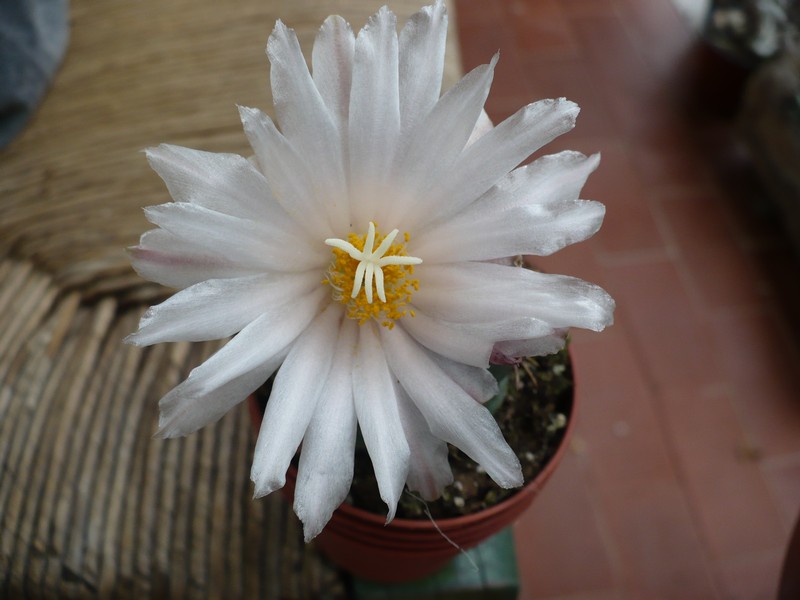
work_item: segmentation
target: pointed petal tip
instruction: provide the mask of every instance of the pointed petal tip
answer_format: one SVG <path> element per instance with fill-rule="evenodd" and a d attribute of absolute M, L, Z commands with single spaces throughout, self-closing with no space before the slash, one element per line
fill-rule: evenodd
<path fill-rule="evenodd" d="M 160 417 L 158 429 L 153 433 L 153 438 L 158 439 L 169 439 L 179 437 L 183 436 L 179 433 L 167 423 L 163 422 L 163 417 Z"/>
<path fill-rule="evenodd" d="M 389 525 L 394 518 L 395 518 L 396 512 L 396 505 L 397 503 L 395 502 L 393 507 L 391 503 L 386 503 L 389 508 L 386 520 L 385 525 Z"/>
<path fill-rule="evenodd" d="M 282 488 L 285 484 L 285 478 L 262 482 L 256 482 L 255 478 L 251 477 L 255 484 L 253 499 L 255 499 L 266 496 L 277 490 Z"/>
<path fill-rule="evenodd" d="M 505 474 L 505 477 L 498 477 L 499 480 L 495 479 L 495 482 L 501 487 L 505 489 L 511 489 L 520 487 L 524 485 L 524 477 L 522 472 L 520 463 L 517 461 L 515 467 L 509 472 Z"/>
<path fill-rule="evenodd" d="M 308 527 L 304 522 L 303 529 L 304 539 L 304 543 L 308 544 L 321 533 L 322 529 L 312 528 Z"/>
<path fill-rule="evenodd" d="M 138 340 L 138 332 L 135 332 L 128 335 L 123 339 L 123 343 L 139 347 L 144 346 Z"/>
<path fill-rule="evenodd" d="M 266 48 L 265 50 L 271 63 L 273 59 L 276 45 L 277 44 L 288 41 L 296 37 L 295 31 L 287 26 L 281 19 L 278 19 L 268 39 Z"/>

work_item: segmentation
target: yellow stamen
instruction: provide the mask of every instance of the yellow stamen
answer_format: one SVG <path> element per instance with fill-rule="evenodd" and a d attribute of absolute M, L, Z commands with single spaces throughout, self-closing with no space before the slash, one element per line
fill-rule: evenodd
<path fill-rule="evenodd" d="M 367 234 L 362 236 L 350 232 L 347 240 L 332 238 L 324 241 L 331 247 L 334 257 L 323 283 L 333 287 L 333 299 L 347 306 L 347 316 L 362 324 L 372 318 L 391 330 L 395 321 L 408 313 L 404 308 L 410 301 L 412 291 L 419 290 L 419 280 L 413 279 L 414 265 L 422 263 L 421 259 L 406 255 L 405 244 L 411 239 L 407 232 L 403 237 L 405 243 L 394 243 L 399 230 L 394 230 L 385 236 L 380 235 L 374 224 L 370 222 Z M 373 284 L 378 297 L 377 303 L 373 294 Z"/>

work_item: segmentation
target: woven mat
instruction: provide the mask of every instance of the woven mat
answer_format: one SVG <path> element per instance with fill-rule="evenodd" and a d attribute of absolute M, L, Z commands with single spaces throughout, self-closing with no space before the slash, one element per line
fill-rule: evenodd
<path fill-rule="evenodd" d="M 76 597 L 335 598 L 345 594 L 340 574 L 303 543 L 298 521 L 279 496 L 253 501 L 249 473 L 254 437 L 243 405 L 203 431 L 181 440 L 156 440 L 157 400 L 220 344 L 169 344 L 141 350 L 121 343 L 146 307 L 169 293 L 136 277 L 123 252 L 148 227 L 140 207 L 167 201 L 166 191 L 139 151 L 163 141 L 213 151 L 248 152 L 235 103 L 269 109 L 268 64 L 262 48 L 277 17 L 296 29 L 306 51 L 325 15 L 339 12 L 357 29 L 380 4 L 373 1 L 245 0 L 229 5 L 209 0 L 119 0 L 101 3 L 77 0 L 72 3 L 72 38 L 66 61 L 41 109 L 28 129 L 0 157 L 0 597 Z M 397 0 L 391 3 L 401 22 L 419 7 L 420 1 Z M 451 84 L 461 68 L 452 34 L 446 81 Z"/>

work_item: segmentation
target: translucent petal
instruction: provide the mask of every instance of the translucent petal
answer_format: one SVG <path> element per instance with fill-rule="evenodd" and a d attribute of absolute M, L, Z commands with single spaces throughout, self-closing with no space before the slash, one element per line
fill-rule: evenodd
<path fill-rule="evenodd" d="M 434 318 L 427 314 L 415 304 L 415 317 L 404 317 L 400 323 L 419 343 L 433 351 L 454 361 L 478 367 L 486 367 L 489 363 L 494 340 L 476 338 L 473 332 L 458 324 L 451 323 L 439 318 Z"/>
<path fill-rule="evenodd" d="M 265 381 L 279 365 L 285 355 L 284 351 L 307 326 L 318 311 L 320 304 L 327 296 L 326 291 L 321 288 L 294 301 L 274 308 L 251 323 L 204 363 L 192 370 L 188 378 L 160 400 L 159 436 L 174 437 L 189 434 L 208 424 L 217 420 Z"/>
<path fill-rule="evenodd" d="M 334 15 L 325 20 L 316 37 L 312 52 L 313 80 L 339 129 L 346 136 L 349 111 L 355 37 L 349 24 L 340 16 Z"/>
<path fill-rule="evenodd" d="M 512 171 L 478 200 L 450 219 L 441 222 L 415 237 L 414 251 L 426 257 L 426 262 L 452 262 L 456 256 L 460 260 L 485 260 L 520 254 L 546 255 L 593 235 L 602 223 L 605 208 L 598 203 L 579 201 L 578 196 L 587 178 L 596 168 L 599 162 L 599 155 L 587 157 L 577 152 L 568 151 L 543 157 L 531 164 Z"/>
<path fill-rule="evenodd" d="M 315 249 L 305 237 L 295 237 L 292 233 L 266 222 L 230 216 L 190 203 L 169 203 L 146 208 L 145 215 L 150 221 L 182 239 L 204 244 L 225 260 L 241 268 L 254 270 L 301 271 L 324 266 L 329 259 L 322 243 Z"/>
<path fill-rule="evenodd" d="M 424 7 L 410 18 L 404 26 L 399 37 L 399 99 L 401 124 L 403 131 L 412 131 L 420 119 L 426 116 L 439 98 L 443 73 L 448 19 L 444 0 L 437 0 L 433 5 Z"/>
<path fill-rule="evenodd" d="M 488 369 L 468 365 L 454 361 L 432 352 L 428 352 L 429 357 L 456 383 L 477 401 L 484 403 L 498 394 L 498 382 Z"/>
<path fill-rule="evenodd" d="M 467 142 L 466 147 L 471 146 L 476 141 L 491 130 L 494 126 L 490 118 L 483 108 L 477 122 Z"/>
<path fill-rule="evenodd" d="M 448 176 L 437 189 L 431 190 L 429 219 L 433 222 L 454 214 L 477 199 L 526 158 L 550 141 L 573 127 L 579 110 L 576 104 L 563 99 L 538 101 L 525 107 L 485 134 L 466 149 Z"/>
<path fill-rule="evenodd" d="M 353 389 L 356 412 L 364 441 L 371 459 L 381 497 L 388 507 L 387 523 L 392 520 L 408 474 L 410 450 L 402 427 L 396 395 L 391 375 L 389 371 L 379 337 L 372 322 L 359 326 L 357 355 L 353 370 Z"/>
<path fill-rule="evenodd" d="M 266 179 L 247 159 L 239 155 L 207 152 L 171 145 L 163 144 L 157 147 L 146 150 L 146 156 L 151 166 L 164 181 L 173 199 L 177 202 L 192 202 L 213 210 L 237 217 L 274 220 L 278 219 L 287 220 L 287 216 L 275 202 Z"/>
<path fill-rule="evenodd" d="M 425 419 L 411 400 L 400 386 L 396 386 L 397 390 L 398 405 L 404 432 L 410 449 L 410 457 L 407 483 L 409 490 L 419 492 L 424 500 L 431 501 L 440 497 L 444 487 L 453 482 L 453 476 L 448 459 L 449 451 L 446 443 L 432 434 Z"/>
<path fill-rule="evenodd" d="M 513 170 L 477 202 L 470 206 L 468 210 L 485 212 L 517 206 L 543 205 L 550 206 L 563 202 L 578 199 L 582 188 L 590 174 L 595 171 L 600 161 L 600 154 L 595 154 L 587 157 L 581 153 L 572 151 L 564 151 L 556 154 L 543 156 L 532 163 Z"/>
<path fill-rule="evenodd" d="M 488 65 L 481 65 L 469 73 L 442 97 L 427 116 L 421 118 L 417 127 L 408 135 L 395 162 L 395 174 L 393 179 L 403 186 L 403 192 L 406 199 L 403 203 L 395 202 L 389 208 L 388 221 L 409 231 L 417 231 L 419 221 L 427 221 L 428 190 L 438 187 L 440 181 L 448 177 L 449 172 L 461 153 L 477 121 L 489 91 L 497 58 L 497 54 Z"/>
<path fill-rule="evenodd" d="M 133 268 L 145 279 L 167 286 L 181 289 L 207 279 L 233 278 L 251 275 L 264 270 L 262 266 L 246 266 L 238 265 L 217 254 L 201 243 L 182 239 L 163 229 L 152 229 L 141 236 L 139 245 L 128 249 Z"/>
<path fill-rule="evenodd" d="M 310 165 L 298 152 L 292 144 L 279 132 L 270 118 L 258 109 L 239 107 L 241 121 L 260 168 L 270 182 L 275 198 L 296 223 L 302 224 L 304 234 L 310 239 L 318 240 L 333 237 L 333 230 L 327 216 L 329 210 L 320 205 L 315 187 L 315 179 L 312 175 Z M 343 206 L 343 200 L 333 197 L 337 207 Z"/>
<path fill-rule="evenodd" d="M 540 320 L 555 329 L 571 327 L 579 327 L 600 331 L 613 322 L 614 301 L 603 289 L 595 285 L 573 277 L 541 273 L 528 269 L 491 263 L 474 262 L 448 265 L 427 265 L 414 273 L 420 281 L 420 290 L 414 294 L 414 304 L 432 317 L 470 322 L 486 322 L 512 319 L 522 317 Z"/>
<path fill-rule="evenodd" d="M 353 320 L 345 320 L 340 329 L 336 343 L 332 366 L 316 409 L 303 440 L 294 499 L 294 510 L 303 523 L 306 543 L 320 533 L 334 511 L 344 500 L 349 492 L 353 474 L 357 422 L 353 400 L 352 383 L 352 373 L 358 325 Z"/>
<path fill-rule="evenodd" d="M 566 336 L 561 330 L 557 330 L 549 335 L 535 338 L 516 340 L 509 340 L 498 342 L 495 346 L 495 351 L 509 358 L 517 358 L 552 354 L 559 351 L 564 348 L 566 341 Z"/>
<path fill-rule="evenodd" d="M 397 328 L 381 331 L 381 337 L 392 371 L 424 417 L 433 435 L 456 446 L 481 465 L 497 484 L 505 488 L 515 487 L 523 484 L 522 472 L 517 457 L 505 441 L 497 424 L 489 411 L 451 380 L 402 329 Z"/>
<path fill-rule="evenodd" d="M 295 342 L 275 377 L 255 447 L 251 478 L 255 485 L 255 497 L 263 496 L 284 486 L 285 474 L 313 416 L 329 372 L 342 313 L 340 306 L 331 305 L 319 315 Z"/>
<path fill-rule="evenodd" d="M 162 303 L 148 309 L 141 319 L 138 331 L 126 338 L 126 342 L 141 346 L 165 342 L 188 341 L 201 341 L 224 338 L 237 333 L 273 306 L 303 296 L 319 284 L 319 276 L 314 271 L 301 274 L 273 274 L 227 279 L 213 279 L 198 283 L 177 293 Z"/>
<path fill-rule="evenodd" d="M 552 205 L 535 205 L 488 211 L 471 211 L 467 214 L 463 213 L 444 223 L 414 243 L 414 252 L 425 257 L 426 264 L 465 261 L 482 261 L 518 255 L 549 255 L 571 244 L 586 240 L 599 230 L 605 214 L 605 206 L 599 202 L 579 200 L 571 200 Z"/>
<path fill-rule="evenodd" d="M 349 217 L 347 212 L 346 179 L 342 150 L 342 132 L 338 125 L 338 118 L 331 114 L 309 72 L 295 32 L 278 21 L 268 41 L 267 52 L 271 65 L 271 87 L 275 112 L 283 134 L 300 157 L 304 158 L 309 167 L 310 186 L 315 198 L 317 210 L 326 214 L 334 230 L 341 231 L 348 227 Z M 338 210 L 328 210 L 330 203 L 339 204 Z"/>
<path fill-rule="evenodd" d="M 384 6 L 371 17 L 356 38 L 349 117 L 350 193 L 352 224 L 356 232 L 365 230 L 369 221 L 381 218 L 375 212 L 387 192 L 387 184 L 396 149 L 400 127 L 398 76 L 398 44 L 395 15 Z"/>

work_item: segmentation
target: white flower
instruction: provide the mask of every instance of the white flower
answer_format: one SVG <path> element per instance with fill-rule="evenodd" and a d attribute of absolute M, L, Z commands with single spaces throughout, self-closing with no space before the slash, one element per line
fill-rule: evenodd
<path fill-rule="evenodd" d="M 164 180 L 175 202 L 145 209 L 155 226 L 131 251 L 133 265 L 143 277 L 182 290 L 146 313 L 129 341 L 137 345 L 234 337 L 161 400 L 160 435 L 183 436 L 217 420 L 275 373 L 271 395 L 256 446 L 252 470 L 256 497 L 283 487 L 289 462 L 302 442 L 294 506 L 309 539 L 319 533 L 350 488 L 357 426 L 361 429 L 390 520 L 405 484 L 432 499 L 452 480 L 445 442 L 453 443 L 478 462 L 501 487 L 523 484 L 519 463 L 483 402 L 494 395 L 498 386 L 487 370 L 491 356 L 506 358 L 553 352 L 563 346 L 563 330 L 573 326 L 601 330 L 612 321 L 613 301 L 602 289 L 574 278 L 538 273 L 497 260 L 520 254 L 546 255 L 593 235 L 605 214 L 602 204 L 577 199 L 582 186 L 600 159 L 569 151 L 546 156 L 525 167 L 514 168 L 542 145 L 572 128 L 579 108 L 564 99 L 535 102 L 492 129 L 482 111 L 497 59 L 472 71 L 440 98 L 447 18 L 442 0 L 414 15 L 397 36 L 395 16 L 384 6 L 355 37 L 345 20 L 333 15 L 324 22 L 314 43 L 310 75 L 294 32 L 278 22 L 267 45 L 278 130 L 270 118 L 254 108 L 239 109 L 255 160 L 164 145 L 147 151 L 149 162 Z"/>

